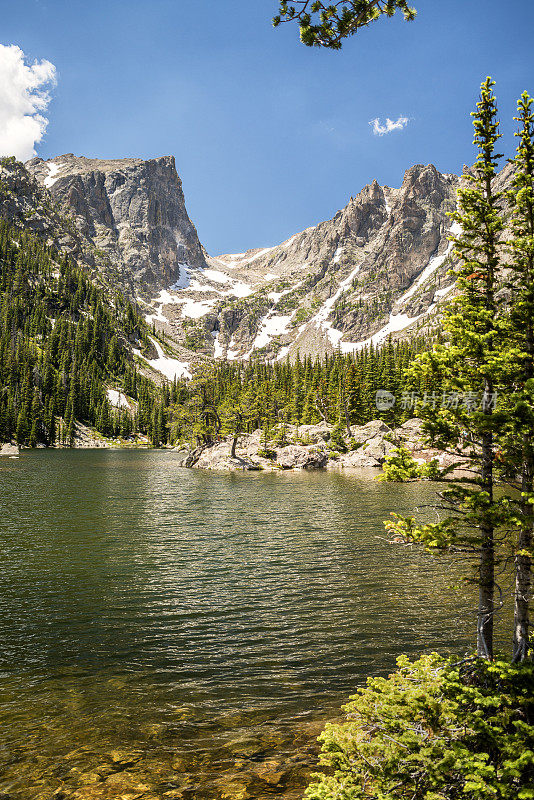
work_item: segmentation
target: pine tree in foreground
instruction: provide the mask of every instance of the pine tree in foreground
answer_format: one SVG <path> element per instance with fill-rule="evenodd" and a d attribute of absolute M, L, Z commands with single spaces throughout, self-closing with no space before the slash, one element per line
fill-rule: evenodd
<path fill-rule="evenodd" d="M 514 666 L 501 661 L 456 662 L 433 653 L 411 662 L 405 655 L 397 659 L 398 669 L 389 676 L 372 678 L 352 696 L 344 708 L 345 720 L 327 725 L 319 738 L 322 745 L 319 765 L 327 768 L 327 774 L 315 774 L 305 794 L 307 800 L 534 800 L 534 665 L 529 662 Z"/>
<path fill-rule="evenodd" d="M 509 521 L 509 502 L 507 497 L 496 497 L 494 492 L 495 438 L 502 424 L 502 416 L 496 408 L 502 364 L 500 307 L 496 297 L 500 276 L 500 252 L 503 227 L 502 196 L 492 188 L 499 157 L 494 150 L 499 137 L 494 82 L 489 78 L 484 81 L 474 117 L 475 138 L 478 154 L 472 173 L 465 176 L 466 185 L 458 191 L 459 211 L 452 217 L 461 225 L 461 234 L 453 241 L 462 265 L 456 273 L 459 296 L 452 301 L 445 315 L 444 325 L 448 341 L 416 359 L 412 372 L 415 379 L 420 381 L 437 373 L 441 374 L 446 404 L 426 404 L 419 410 L 432 445 L 467 460 L 468 476 L 453 481 L 449 478 L 450 468 L 441 472 L 441 479 L 447 482 L 447 488 L 440 493 L 442 512 L 447 516 L 437 524 L 418 525 L 413 518 L 397 517 L 385 527 L 407 539 L 442 549 L 458 548 L 479 556 L 476 580 L 479 590 L 477 633 L 477 654 L 484 658 L 493 659 L 493 624 L 495 609 L 495 532 Z"/>
<path fill-rule="evenodd" d="M 510 391 L 507 400 L 509 415 L 507 430 L 501 457 L 507 461 L 510 482 L 517 487 L 521 497 L 518 510 L 518 540 L 515 555 L 515 582 L 513 656 L 514 661 L 521 661 L 527 658 L 529 647 L 529 606 L 531 587 L 531 570 L 534 516 L 534 261 L 534 115 L 532 111 L 533 99 L 525 92 L 518 101 L 518 115 L 515 119 L 521 124 L 518 131 L 519 143 L 514 161 L 514 176 L 509 198 L 512 209 L 512 237 L 510 243 L 511 261 L 509 265 L 511 276 L 509 283 L 510 296 L 509 339 L 506 354 Z"/>

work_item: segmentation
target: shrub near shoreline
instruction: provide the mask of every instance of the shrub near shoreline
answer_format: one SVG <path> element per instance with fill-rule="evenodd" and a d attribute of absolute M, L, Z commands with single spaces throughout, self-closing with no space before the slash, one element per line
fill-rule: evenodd
<path fill-rule="evenodd" d="M 457 663 L 433 653 L 412 662 L 405 656 L 398 658 L 398 670 L 387 678 L 370 678 L 344 708 L 346 721 L 338 724 L 328 724 L 320 737 L 322 745 L 320 765 L 327 768 L 327 774 L 316 774 L 305 795 L 308 800 L 403 800 L 533 800 L 534 792 L 534 667 L 530 661 L 515 666 L 500 660 L 490 662 L 476 658 Z"/>

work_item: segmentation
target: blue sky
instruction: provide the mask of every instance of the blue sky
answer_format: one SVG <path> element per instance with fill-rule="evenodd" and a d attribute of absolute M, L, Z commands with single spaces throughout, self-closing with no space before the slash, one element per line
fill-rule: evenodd
<path fill-rule="evenodd" d="M 19 45 L 29 61 L 47 59 L 57 67 L 57 82 L 47 114 L 50 125 L 36 152 L 44 159 L 67 152 L 94 157 L 175 155 L 189 213 L 207 250 L 213 254 L 273 245 L 302 229 L 330 217 L 372 179 L 393 186 L 400 185 L 404 171 L 414 163 L 433 163 L 444 172 L 457 172 L 474 158 L 470 117 L 481 79 L 490 73 L 496 80 L 507 153 L 514 147 L 512 118 L 517 95 L 525 88 L 534 94 L 534 3 L 527 0 L 412 0 L 419 12 L 416 22 L 382 20 L 349 40 L 340 53 L 303 47 L 293 24 L 273 29 L 269 21 L 277 9 L 276 0 L 90 0 L 0 0 L 3 45 Z M 406 127 L 379 137 L 368 123 L 375 118 L 396 120 L 400 115 L 409 118 Z"/>

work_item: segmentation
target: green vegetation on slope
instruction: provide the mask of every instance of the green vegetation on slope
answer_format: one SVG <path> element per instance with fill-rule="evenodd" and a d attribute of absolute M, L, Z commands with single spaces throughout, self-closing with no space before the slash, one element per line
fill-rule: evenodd
<path fill-rule="evenodd" d="M 191 382 L 173 386 L 170 397 L 175 396 L 176 401 L 165 408 L 161 440 L 165 442 L 210 443 L 218 433 L 229 434 L 272 428 L 286 424 L 315 424 L 324 421 L 335 426 L 334 432 L 341 443 L 341 434 L 351 436 L 347 428 L 380 418 L 393 426 L 413 415 L 413 411 L 401 402 L 405 384 L 405 372 L 417 353 L 428 347 L 423 339 L 409 342 L 388 343 L 378 350 L 372 346 L 354 354 L 346 355 L 336 354 L 319 359 L 297 357 L 295 361 L 271 362 L 256 361 L 239 363 L 219 362 L 199 368 Z M 397 401 L 391 409 L 379 411 L 376 405 L 376 392 L 380 389 L 388 390 L 396 396 Z M 420 385 L 421 393 L 440 390 L 438 381 L 425 378 Z"/>
<path fill-rule="evenodd" d="M 44 244 L 34 235 L 14 228 L 4 221 L 0 221 L 0 403 L 0 441 L 15 438 L 18 443 L 31 446 L 73 443 L 76 419 L 97 428 L 103 435 L 130 434 L 134 422 L 129 413 L 115 414 L 107 397 L 106 384 L 117 386 L 139 403 L 138 419 L 142 430 L 149 429 L 154 387 L 135 370 L 130 354 L 129 341 L 146 342 L 147 327 L 130 303 L 117 293 L 111 295 L 91 282 L 82 269 Z"/>

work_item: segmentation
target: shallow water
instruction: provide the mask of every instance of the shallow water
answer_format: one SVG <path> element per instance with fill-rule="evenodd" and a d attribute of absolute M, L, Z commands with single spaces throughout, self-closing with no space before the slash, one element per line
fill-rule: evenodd
<path fill-rule="evenodd" d="M 409 511 L 434 496 L 430 484 L 397 485 L 333 473 L 210 473 L 179 468 L 171 451 L 24 451 L 19 459 L 0 461 L 1 636 L 0 663 L 0 798 L 224 798 L 300 797 L 318 750 L 314 741 L 325 720 L 335 718 L 344 699 L 371 674 L 388 672 L 398 654 L 433 649 L 461 652 L 471 643 L 474 620 L 467 598 L 449 590 L 458 570 L 446 559 L 387 544 L 382 523 L 391 511 Z"/>

